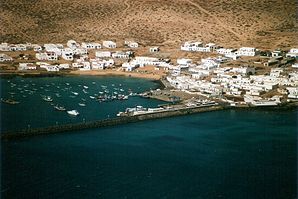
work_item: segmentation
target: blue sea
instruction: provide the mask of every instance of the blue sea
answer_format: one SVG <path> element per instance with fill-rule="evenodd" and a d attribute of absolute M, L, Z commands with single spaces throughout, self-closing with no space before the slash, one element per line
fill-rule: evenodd
<path fill-rule="evenodd" d="M 201 113 L 192 115 L 161 119 L 55 135 L 39 136 L 15 140 L 1 141 L 1 198 L 91 198 L 188 198 L 267 199 L 297 199 L 297 123 L 298 109 L 274 111 L 267 109 L 259 110 L 229 110 Z M 146 80 L 122 77 L 72 77 L 22 78 L 18 77 L 10 79 L 1 79 L 1 98 L 13 97 L 21 103 L 17 105 L 1 104 L 1 128 L 7 130 L 27 128 L 28 122 L 33 127 L 52 125 L 57 121 L 61 123 L 77 122 L 84 118 L 89 121 L 108 117 L 114 117 L 117 112 L 131 106 L 139 105 L 155 107 L 164 102 L 132 96 L 128 100 L 99 103 L 87 96 L 97 93 L 104 84 L 109 91 L 122 87 L 124 94 L 128 89 L 138 92 L 158 88 L 158 83 Z M 77 109 L 80 113 L 79 117 L 73 118 L 63 112 L 56 112 L 49 103 L 42 100 L 40 95 L 47 91 L 57 103 L 65 105 L 69 109 Z M 27 95 L 27 90 L 20 94 L 18 87 L 28 84 L 27 88 L 33 83 L 37 89 L 35 93 Z M 59 91 L 62 97 L 54 97 L 58 83 L 60 88 L 71 87 L 71 91 Z M 81 98 L 86 98 L 86 107 L 78 107 Z M 88 86 L 88 95 L 81 92 L 83 85 Z M 77 96 L 71 98 L 71 92 L 79 92 Z M 51 91 L 40 90 L 40 87 L 46 87 Z M 17 93 L 8 95 L 8 92 Z"/>

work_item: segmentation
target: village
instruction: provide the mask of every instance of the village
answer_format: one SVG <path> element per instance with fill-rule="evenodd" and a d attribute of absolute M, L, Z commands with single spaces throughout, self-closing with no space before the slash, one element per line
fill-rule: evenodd
<path fill-rule="evenodd" d="M 53 73 L 86 74 L 108 74 L 123 75 L 161 79 L 167 89 L 146 92 L 143 96 L 155 98 L 173 102 L 183 100 L 189 106 L 195 106 L 197 99 L 208 99 L 213 100 L 237 107 L 258 106 L 273 106 L 298 100 L 298 48 L 284 50 L 278 49 L 272 51 L 257 49 L 253 47 L 225 48 L 213 43 L 205 43 L 198 41 L 187 41 L 175 49 L 168 49 L 163 46 L 144 46 L 132 40 L 128 40 L 116 43 L 115 41 L 89 42 L 79 43 L 70 39 L 65 45 L 61 44 L 12 44 L 4 43 L 0 44 L 0 60 L 1 74 Z"/>

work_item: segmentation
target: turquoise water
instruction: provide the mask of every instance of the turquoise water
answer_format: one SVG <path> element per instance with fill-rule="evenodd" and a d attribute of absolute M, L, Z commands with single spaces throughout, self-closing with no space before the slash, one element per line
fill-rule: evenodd
<path fill-rule="evenodd" d="M 271 111 L 266 110 L 229 110 L 203 113 L 187 116 L 161 119 L 97 129 L 79 131 L 68 134 L 52 135 L 28 138 L 11 141 L 2 141 L 2 185 L 1 189 L 3 198 L 169 198 L 189 198 L 268 199 L 288 199 L 296 198 L 297 176 L 297 117 L 298 109 L 283 111 Z M 151 88 L 152 82 L 141 80 Z"/>

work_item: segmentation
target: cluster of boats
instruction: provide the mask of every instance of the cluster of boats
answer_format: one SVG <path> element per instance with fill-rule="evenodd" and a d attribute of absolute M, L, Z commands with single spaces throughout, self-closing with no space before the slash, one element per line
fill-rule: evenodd
<path fill-rule="evenodd" d="M 11 88 L 8 93 L 11 96 L 4 99 L 1 98 L 1 102 L 3 103 L 15 105 L 20 103 L 20 101 L 15 100 L 15 96 L 26 98 L 30 95 L 39 94 L 43 101 L 47 102 L 53 106 L 55 110 L 60 111 L 64 111 L 71 115 L 76 116 L 80 113 L 76 110 L 68 110 L 63 106 L 56 102 L 53 98 L 58 98 L 65 97 L 68 93 L 70 98 L 80 98 L 80 101 L 77 102 L 79 107 L 86 107 L 87 102 L 89 98 L 98 102 L 107 102 L 117 100 L 128 100 L 129 97 L 138 95 L 137 93 L 133 93 L 131 89 L 125 90 L 123 89 L 121 84 L 117 85 L 113 84 L 109 85 L 109 87 L 105 85 L 94 85 L 97 83 L 92 81 L 92 88 L 93 84 L 97 89 L 97 92 L 94 92 L 94 89 L 89 88 L 89 85 L 80 85 L 82 84 L 72 85 L 68 82 L 64 83 L 58 83 L 54 82 L 40 85 L 31 80 L 29 82 L 22 79 L 20 83 L 8 80 Z"/>

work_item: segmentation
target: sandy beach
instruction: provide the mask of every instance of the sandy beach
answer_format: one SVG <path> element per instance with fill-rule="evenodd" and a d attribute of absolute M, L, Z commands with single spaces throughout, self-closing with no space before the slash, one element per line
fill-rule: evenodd
<path fill-rule="evenodd" d="M 83 71 L 79 70 L 75 71 L 72 71 L 68 74 L 77 75 L 87 75 L 104 76 L 124 76 L 140 78 L 144 78 L 148 79 L 159 80 L 162 78 L 162 74 L 156 73 L 149 73 L 131 72 L 118 71 L 116 70 L 107 69 L 105 70 L 97 70 Z"/>

